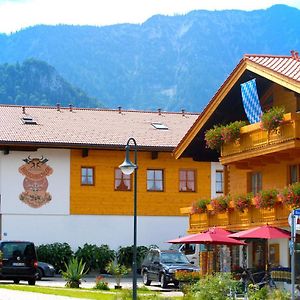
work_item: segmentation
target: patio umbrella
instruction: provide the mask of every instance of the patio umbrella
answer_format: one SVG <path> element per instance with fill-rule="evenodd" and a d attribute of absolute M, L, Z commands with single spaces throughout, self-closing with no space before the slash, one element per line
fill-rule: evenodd
<path fill-rule="evenodd" d="M 290 238 L 290 232 L 277 227 L 269 226 L 271 225 L 265 225 L 261 226 L 242 231 L 236 233 L 230 234 L 229 233 L 229 237 L 239 239 L 275 239 L 286 238 L 286 239 Z"/>
<path fill-rule="evenodd" d="M 195 234 L 181 238 L 168 241 L 170 243 L 175 243 L 200 244 L 221 245 L 245 245 L 245 243 L 241 241 L 235 239 L 227 236 L 232 232 L 230 232 L 221 228 L 216 227 L 214 228 L 210 228 L 206 231 L 202 233 Z"/>

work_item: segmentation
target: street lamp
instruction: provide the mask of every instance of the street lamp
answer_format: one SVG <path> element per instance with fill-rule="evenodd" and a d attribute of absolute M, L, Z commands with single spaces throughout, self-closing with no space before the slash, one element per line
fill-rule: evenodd
<path fill-rule="evenodd" d="M 132 138 L 129 138 L 125 147 L 126 153 L 124 162 L 119 166 L 123 174 L 129 175 L 133 173 L 134 171 L 134 202 L 133 217 L 134 215 L 133 224 L 133 235 L 134 233 L 133 240 L 133 259 L 132 263 L 133 275 L 133 300 L 137 300 L 137 145 L 135 139 L 131 137 Z M 133 164 L 130 160 L 129 154 L 130 150 L 130 142 L 133 142 L 134 150 L 134 162 Z"/>

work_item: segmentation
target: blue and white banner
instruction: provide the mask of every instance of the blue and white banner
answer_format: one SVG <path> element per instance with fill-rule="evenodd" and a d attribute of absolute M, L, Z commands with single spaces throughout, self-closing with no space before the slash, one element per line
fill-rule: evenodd
<path fill-rule="evenodd" d="M 241 85 L 241 90 L 244 109 L 250 123 L 256 123 L 260 121 L 260 118 L 262 114 L 262 110 L 260 104 L 257 91 L 255 78 L 251 80 L 242 84 Z"/>

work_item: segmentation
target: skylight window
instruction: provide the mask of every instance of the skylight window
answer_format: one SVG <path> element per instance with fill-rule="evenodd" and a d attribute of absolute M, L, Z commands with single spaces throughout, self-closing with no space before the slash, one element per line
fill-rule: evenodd
<path fill-rule="evenodd" d="M 156 129 L 164 130 L 168 130 L 168 128 L 165 124 L 158 122 L 154 122 L 150 124 Z"/>
<path fill-rule="evenodd" d="M 36 125 L 37 125 L 37 123 L 31 116 L 27 115 L 27 116 L 22 117 L 22 119 L 21 119 L 23 123 L 23 124 Z"/>

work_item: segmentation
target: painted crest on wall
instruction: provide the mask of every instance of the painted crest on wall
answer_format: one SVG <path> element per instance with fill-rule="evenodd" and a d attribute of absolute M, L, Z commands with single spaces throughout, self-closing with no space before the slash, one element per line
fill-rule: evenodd
<path fill-rule="evenodd" d="M 19 168 L 20 173 L 25 176 L 23 183 L 24 191 L 19 195 L 19 199 L 29 206 L 34 208 L 38 208 L 42 206 L 51 201 L 52 198 L 50 193 L 47 192 L 48 184 L 47 176 L 49 176 L 53 173 L 53 169 L 47 165 L 48 159 L 43 157 L 39 158 L 31 158 L 30 155 L 25 159 L 22 160 L 26 163 Z"/>

